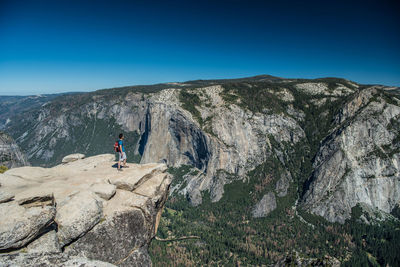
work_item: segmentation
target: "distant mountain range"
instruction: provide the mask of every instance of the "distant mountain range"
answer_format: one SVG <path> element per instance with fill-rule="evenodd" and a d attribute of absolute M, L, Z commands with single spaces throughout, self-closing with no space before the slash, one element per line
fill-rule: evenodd
<path fill-rule="evenodd" d="M 23 96 L 0 96 L 0 130 L 4 128 L 10 121 L 10 118 L 14 116 L 15 114 L 22 113 L 26 111 L 31 109 L 38 108 L 59 96 L 67 95 L 80 94 L 78 93 L 63 93 L 59 94 L 46 94 Z"/>

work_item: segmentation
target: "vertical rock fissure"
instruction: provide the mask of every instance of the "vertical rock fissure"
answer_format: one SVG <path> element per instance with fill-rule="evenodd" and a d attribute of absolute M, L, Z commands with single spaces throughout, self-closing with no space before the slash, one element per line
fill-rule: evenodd
<path fill-rule="evenodd" d="M 145 121 L 145 125 L 144 126 L 145 128 L 142 134 L 139 142 L 139 146 L 138 151 L 141 156 L 143 156 L 144 151 L 148 140 L 149 135 L 151 131 L 151 120 L 150 107 L 147 108 L 147 109 Z"/>

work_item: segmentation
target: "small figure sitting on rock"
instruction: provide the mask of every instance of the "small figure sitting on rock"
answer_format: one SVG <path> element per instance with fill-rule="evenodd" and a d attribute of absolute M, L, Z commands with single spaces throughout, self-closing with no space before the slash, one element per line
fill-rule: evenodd
<path fill-rule="evenodd" d="M 118 148 L 119 156 L 118 167 L 118 171 L 122 171 L 121 164 L 123 161 L 123 167 L 128 168 L 130 167 L 126 165 L 127 157 L 125 152 L 124 143 L 123 145 L 124 136 L 121 132 L 119 135 Z"/>

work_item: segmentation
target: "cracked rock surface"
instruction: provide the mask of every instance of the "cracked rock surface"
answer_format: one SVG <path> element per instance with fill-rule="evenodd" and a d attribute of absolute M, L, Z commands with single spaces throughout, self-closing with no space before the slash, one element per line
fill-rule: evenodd
<path fill-rule="evenodd" d="M 146 164 L 132 164 L 121 173 L 114 166 L 114 155 L 104 154 L 86 158 L 82 157 L 52 168 L 26 167 L 12 169 L 0 176 L 2 191 L 16 197 L 0 205 L 0 266 L 151 266 L 151 261 L 148 252 L 148 247 L 156 232 L 164 204 L 167 198 L 171 179 L 167 173 L 165 164 L 152 163 Z"/>
<path fill-rule="evenodd" d="M 336 129 L 322 141 L 313 163 L 314 170 L 309 180 L 309 187 L 302 199 L 301 205 L 309 212 L 324 217 L 329 221 L 343 223 L 351 217 L 351 208 L 360 203 L 368 205 L 370 209 L 378 209 L 386 213 L 390 213 L 400 200 L 400 156 L 399 149 L 400 109 L 399 102 L 395 106 L 394 99 L 392 104 L 377 96 L 376 88 L 372 87 L 359 92 L 356 96 L 343 107 L 335 118 L 338 125 Z"/>

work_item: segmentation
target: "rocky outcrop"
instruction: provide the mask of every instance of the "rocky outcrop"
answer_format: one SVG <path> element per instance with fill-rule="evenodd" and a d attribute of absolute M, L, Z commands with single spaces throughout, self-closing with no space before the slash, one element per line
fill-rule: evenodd
<path fill-rule="evenodd" d="M 2 132 L 0 132 L 0 166 L 5 166 L 9 169 L 11 168 L 29 165 L 29 164 L 24 154 L 23 154 L 18 146 L 12 138 L 8 135 Z"/>
<path fill-rule="evenodd" d="M 84 154 L 76 153 L 77 154 L 73 154 L 65 156 L 62 160 L 62 163 L 67 163 L 75 161 L 81 159 L 82 159 L 86 156 Z"/>
<path fill-rule="evenodd" d="M 151 261 L 146 248 L 156 233 L 163 206 L 166 201 L 171 180 L 164 164 L 133 164 L 119 172 L 115 167 L 114 155 L 105 154 L 86 158 L 81 158 L 50 168 L 26 167 L 12 169 L 1 175 L 0 180 L 2 190 L 15 197 L 0 205 L 0 265 L 11 266 L 115 266 L 151 266 Z M 122 184 L 129 184 L 134 186 L 117 186 Z"/>
<path fill-rule="evenodd" d="M 290 172 L 286 171 L 288 172 L 283 173 L 280 178 L 276 183 L 275 190 L 277 192 L 277 196 L 282 197 L 286 196 L 287 195 L 290 184 L 293 180 L 291 175 Z"/>
<path fill-rule="evenodd" d="M 265 194 L 262 198 L 254 207 L 252 211 L 252 216 L 256 218 L 263 217 L 267 216 L 269 213 L 276 209 L 277 206 L 276 201 L 275 194 L 272 192 L 268 192 L 270 193 Z"/>
<path fill-rule="evenodd" d="M 68 244 L 87 233 L 92 228 L 97 224 L 98 224 L 103 215 L 103 209 L 101 200 L 97 198 L 93 192 L 87 191 L 82 191 L 67 198 L 57 205 L 57 214 L 54 221 L 58 226 L 58 232 L 57 234 L 60 245 L 63 247 Z"/>
<path fill-rule="evenodd" d="M 54 220 L 55 214 L 55 207 L 33 207 L 26 209 L 13 201 L 6 203 L 0 204 L 0 214 L 2 219 L 0 223 L 0 249 L 2 250 L 13 249 L 22 247 L 32 240 L 47 226 Z"/>
<path fill-rule="evenodd" d="M 111 184 L 94 184 L 91 186 L 91 190 L 96 194 L 102 198 L 106 200 L 108 200 L 112 198 L 115 195 L 116 191 L 116 186 Z"/>
<path fill-rule="evenodd" d="M 309 189 L 303 197 L 303 206 L 309 211 L 324 217 L 333 222 L 343 222 L 351 216 L 351 208 L 361 203 L 388 213 L 393 209 L 400 199 L 400 141 L 399 137 L 400 127 L 400 101 L 394 96 L 391 102 L 386 101 L 385 96 L 386 92 L 380 88 L 373 87 L 360 92 L 348 103 L 344 106 L 335 119 L 341 123 L 322 143 L 314 161 L 314 171 L 310 180 Z"/>

